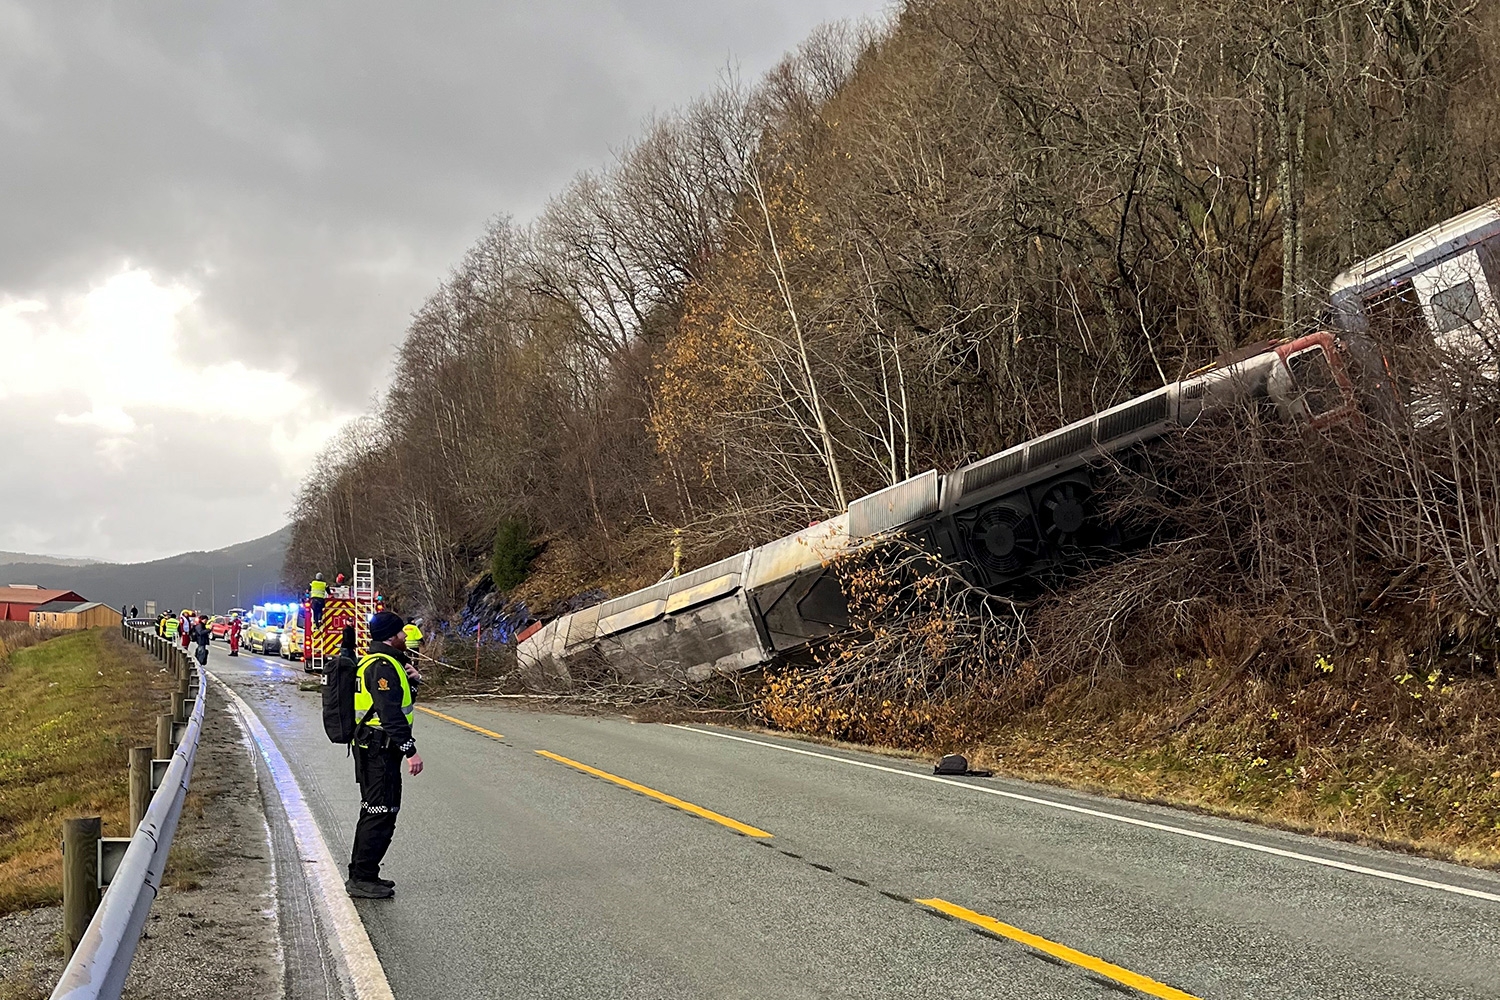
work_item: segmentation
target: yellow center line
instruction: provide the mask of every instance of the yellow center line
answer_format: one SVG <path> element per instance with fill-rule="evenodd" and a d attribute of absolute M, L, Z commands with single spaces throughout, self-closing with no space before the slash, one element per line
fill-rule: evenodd
<path fill-rule="evenodd" d="M 535 750 L 537 754 L 647 796 L 690 813 L 715 822 L 750 837 L 759 838 L 772 838 L 773 834 L 648 787 L 545 750 Z"/>
<path fill-rule="evenodd" d="M 474 732 L 499 740 L 503 739 L 502 735 L 484 728 L 417 704 L 416 709 L 430 715 Z"/>
<path fill-rule="evenodd" d="M 1064 961 L 1124 984 L 1151 996 L 1168 1000 L 1200 1000 L 1197 997 L 1100 959 L 1025 931 L 992 918 L 938 898 L 914 900 L 915 902 L 988 931 L 1008 938 Z"/>

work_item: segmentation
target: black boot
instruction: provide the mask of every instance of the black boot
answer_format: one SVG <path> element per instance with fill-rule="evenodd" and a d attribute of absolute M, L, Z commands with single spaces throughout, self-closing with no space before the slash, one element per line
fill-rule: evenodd
<path fill-rule="evenodd" d="M 353 898 L 360 899 L 386 899 L 394 896 L 394 890 L 392 886 L 383 884 L 377 881 L 369 881 L 348 879 L 345 884 L 348 895 Z"/>

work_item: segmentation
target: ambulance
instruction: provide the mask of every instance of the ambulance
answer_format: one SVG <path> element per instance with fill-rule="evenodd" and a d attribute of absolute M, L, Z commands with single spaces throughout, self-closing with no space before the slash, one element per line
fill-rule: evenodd
<path fill-rule="evenodd" d="M 266 655 L 281 655 L 286 641 L 287 625 L 290 611 L 296 605 L 273 603 L 253 606 L 244 627 L 244 644 L 250 652 Z"/>

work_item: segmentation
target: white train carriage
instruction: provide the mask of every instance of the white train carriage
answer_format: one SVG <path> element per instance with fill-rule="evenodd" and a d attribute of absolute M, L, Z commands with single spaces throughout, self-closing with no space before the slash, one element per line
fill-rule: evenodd
<path fill-rule="evenodd" d="M 849 626 L 846 601 L 832 561 L 899 531 L 964 570 L 976 583 L 998 592 L 1069 562 L 1083 550 L 1119 547 L 1091 504 L 1101 476 L 1113 474 L 1111 457 L 1191 423 L 1203 412 L 1262 397 L 1285 417 L 1318 426 L 1346 418 L 1358 406 L 1341 347 L 1329 333 L 1317 333 L 1291 342 L 1248 349 L 1176 382 L 944 475 L 932 470 L 854 501 L 846 513 L 692 572 L 555 619 L 519 646 L 518 660 L 532 682 L 561 684 L 605 665 L 616 675 L 639 682 L 681 684 L 761 665 L 803 649 Z"/>
<path fill-rule="evenodd" d="M 1330 300 L 1334 323 L 1347 334 L 1356 335 L 1366 332 L 1373 321 L 1390 323 L 1394 332 L 1426 337 L 1445 350 L 1479 349 L 1493 354 L 1495 330 L 1500 326 L 1500 198 L 1423 231 L 1339 273 L 1330 285 Z"/>

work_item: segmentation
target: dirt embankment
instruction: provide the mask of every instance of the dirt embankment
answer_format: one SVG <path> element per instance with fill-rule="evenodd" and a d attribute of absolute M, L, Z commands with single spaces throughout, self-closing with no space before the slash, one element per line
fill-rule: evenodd
<path fill-rule="evenodd" d="M 966 752 L 976 764 L 1012 776 L 1168 804 L 1487 867 L 1500 866 L 1500 689 L 1493 649 L 1412 649 L 1392 640 L 1358 650 L 1242 649 L 1231 655 L 1205 657 L 1172 651 L 1116 674 L 1072 677 L 1058 684 L 1022 675 L 975 698 L 944 702 L 857 702 L 820 696 L 816 678 L 772 677 L 745 719 L 786 731 L 921 753 Z"/>

